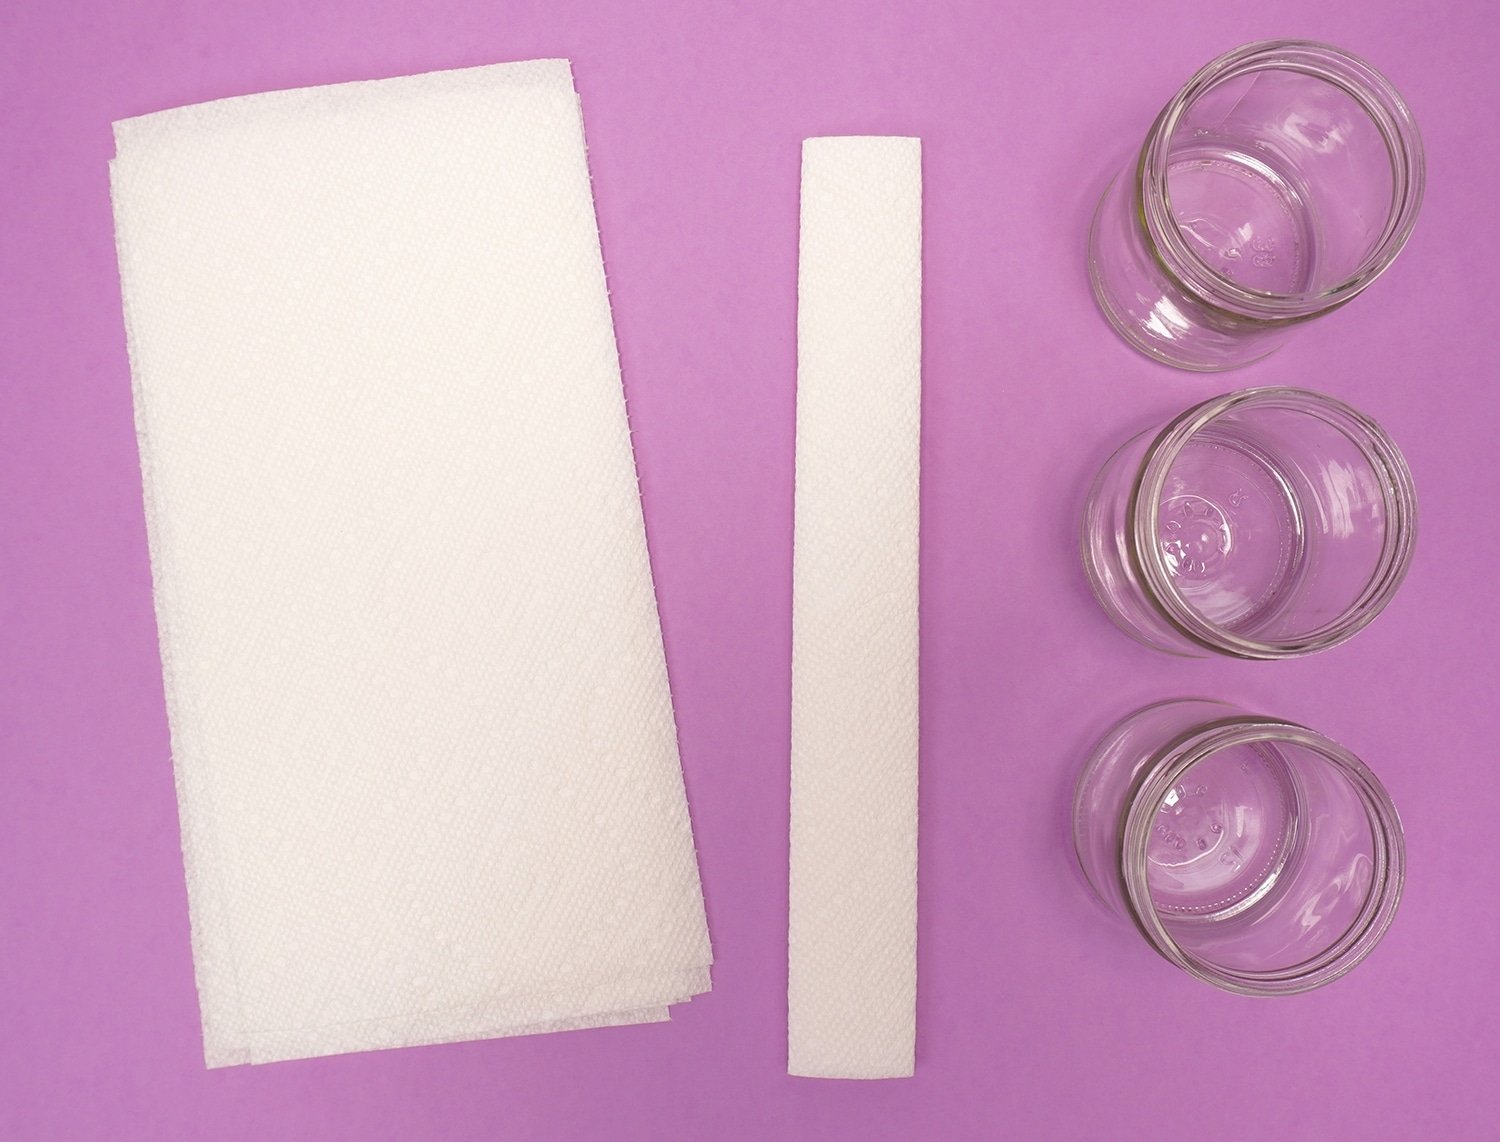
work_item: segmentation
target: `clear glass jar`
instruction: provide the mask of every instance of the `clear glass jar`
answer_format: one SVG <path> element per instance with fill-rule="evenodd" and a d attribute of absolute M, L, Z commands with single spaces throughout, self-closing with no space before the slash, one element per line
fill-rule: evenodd
<path fill-rule="evenodd" d="M 1408 572 L 1416 540 L 1417 508 L 1412 476 L 1396 445 L 1374 421 L 1333 397 L 1294 388 L 1259 388 L 1228 394 L 1195 405 L 1160 429 L 1140 434 L 1117 450 L 1097 475 L 1084 510 L 1081 541 L 1084 567 L 1097 599 L 1118 626 L 1149 646 L 1192 657 L 1215 653 L 1250 659 L 1288 658 L 1322 650 L 1352 637 L 1383 610 Z"/>
<path fill-rule="evenodd" d="M 1423 147 L 1412 114 L 1393 86 L 1367 62 L 1326 44 L 1287 40 L 1254 43 L 1226 54 L 1198 71 L 1160 113 L 1134 163 L 1113 180 L 1096 210 L 1089 241 L 1089 267 L 1095 295 L 1109 322 L 1136 348 L 1169 365 L 1206 372 L 1242 366 L 1275 350 L 1292 327 L 1348 302 L 1387 268 L 1407 241 L 1417 217 L 1424 185 Z"/>
<path fill-rule="evenodd" d="M 1230 991 L 1255 996 L 1292 994 L 1322 986 L 1348 972 L 1370 953 L 1393 921 L 1404 879 L 1404 844 L 1399 818 L 1388 794 L 1368 768 L 1347 750 L 1308 728 L 1199 698 L 1165 702 L 1138 711 L 1113 728 L 1097 746 L 1076 788 L 1072 819 L 1075 854 L 1091 887 L 1109 908 L 1132 921 L 1159 954 L 1198 978 Z"/>

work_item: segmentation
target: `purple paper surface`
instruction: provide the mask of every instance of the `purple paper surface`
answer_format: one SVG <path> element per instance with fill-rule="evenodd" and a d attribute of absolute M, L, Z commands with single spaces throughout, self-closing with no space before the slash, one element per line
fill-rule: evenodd
<path fill-rule="evenodd" d="M 1500 777 L 1500 589 L 1497 324 L 1500 7 L 1398 3 L 1116 4 L 351 3 L 18 0 L 0 12 L 0 1005 L 0 1138 L 1251 1139 L 1494 1138 L 1500 1130 Z M 714 990 L 658 1025 L 403 1050 L 214 1072 L 203 1069 L 108 195 L 111 120 L 225 95 L 545 56 L 571 58 L 581 96 L 717 965 Z M 784 1075 L 790 581 L 799 145 L 804 136 L 903 133 L 923 138 L 925 215 L 921 900 L 918 1065 L 915 1079 L 866 1085 Z M 1217 378 L 1177 373 L 1136 356 L 1111 334 L 1089 297 L 1082 250 L 1091 206 L 1162 104 L 1197 66 L 1238 43 L 1281 34 L 1327 40 L 1368 57 L 1412 103 L 1428 147 L 1428 197 L 1412 243 L 1389 274 L 1347 308 L 1303 329 L 1270 361 Z M 1305 997 L 1257 1001 L 1219 993 L 1175 970 L 1089 899 L 1070 863 L 1064 813 L 1080 758 L 1106 725 L 1147 700 L 1210 695 L 1308 723 L 1355 750 L 1379 773 L 1402 811 L 1409 850 L 1407 894 L 1387 940 L 1351 977 Z M 1385 616 L 1349 644 L 1303 661 L 1268 664 L 1175 660 L 1135 645 L 1092 603 L 1075 552 L 1083 490 L 1111 447 L 1192 401 L 1263 383 L 1319 387 L 1376 416 L 1407 453 L 1421 496 L 1421 534 L 1412 575 Z"/>

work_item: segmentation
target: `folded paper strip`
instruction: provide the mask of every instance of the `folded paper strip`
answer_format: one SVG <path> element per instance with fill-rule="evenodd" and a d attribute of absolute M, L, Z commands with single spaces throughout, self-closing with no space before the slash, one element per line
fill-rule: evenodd
<path fill-rule="evenodd" d="M 810 138 L 803 148 L 798 308 L 798 352 L 793 625 L 788 1057 L 790 1074 L 833 1078 L 890 1078 L 913 1074 L 915 1048 L 918 722 L 918 577 L 921 368 L 921 176 L 919 140 L 909 137 Z"/>

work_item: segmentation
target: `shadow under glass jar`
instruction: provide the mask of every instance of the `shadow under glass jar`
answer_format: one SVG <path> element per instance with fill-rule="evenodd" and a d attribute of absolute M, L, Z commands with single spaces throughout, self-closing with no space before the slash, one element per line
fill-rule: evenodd
<path fill-rule="evenodd" d="M 1114 179 L 1097 208 L 1089 237 L 1089 269 L 1095 295 L 1107 319 L 1135 348 L 1169 365 L 1202 372 L 1239 367 L 1274 351 L 1293 327 L 1348 302 L 1391 264 L 1415 226 L 1424 186 L 1424 154 L 1415 121 L 1396 89 L 1366 61 L 1326 44 L 1287 40 L 1252 43 L 1216 59 L 1194 75 L 1158 116 L 1134 164 Z"/>
<path fill-rule="evenodd" d="M 1075 852 L 1086 878 L 1105 906 L 1132 921 L 1155 951 L 1196 977 L 1228 991 L 1257 996 L 1293 994 L 1322 986 L 1347 973 L 1373 950 L 1394 918 L 1404 879 L 1404 846 L 1399 817 L 1387 792 L 1366 766 L 1344 748 L 1306 727 L 1202 699 L 1168 701 L 1138 711 L 1112 729 L 1098 745 L 1076 786 L 1072 823 Z"/>
<path fill-rule="evenodd" d="M 1290 658 L 1325 649 L 1351 638 L 1385 608 L 1408 572 L 1415 545 L 1417 508 L 1412 476 L 1398 448 L 1375 422 L 1334 397 L 1295 388 L 1259 388 L 1220 396 L 1193 406 L 1161 429 L 1140 434 L 1115 451 L 1093 482 L 1082 520 L 1082 561 L 1095 596 L 1118 626 L 1148 646 L 1191 657 L 1215 653 L 1250 659 Z"/>

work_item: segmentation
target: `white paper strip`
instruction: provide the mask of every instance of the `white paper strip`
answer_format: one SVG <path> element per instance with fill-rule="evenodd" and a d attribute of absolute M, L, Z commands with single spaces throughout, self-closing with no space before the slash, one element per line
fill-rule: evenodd
<path fill-rule="evenodd" d="M 112 185 L 207 1062 L 210 1066 L 665 1018 L 665 1006 L 707 989 L 710 958 L 576 96 L 567 61 L 539 61 L 226 100 L 117 123 Z"/>
<path fill-rule="evenodd" d="M 809 138 L 803 147 L 799 280 L 794 583 L 788 1069 L 793 1075 L 870 1079 L 912 1075 L 915 1033 L 921 221 L 920 141 L 912 138 Z"/>

